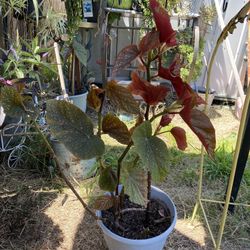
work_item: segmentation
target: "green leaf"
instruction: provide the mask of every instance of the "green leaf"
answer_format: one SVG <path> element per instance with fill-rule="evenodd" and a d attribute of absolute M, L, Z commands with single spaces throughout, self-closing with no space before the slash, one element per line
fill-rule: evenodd
<path fill-rule="evenodd" d="M 164 141 L 157 137 L 152 135 L 152 127 L 150 121 L 145 121 L 139 126 L 134 130 L 132 137 L 136 150 L 140 157 L 146 169 L 148 169 L 151 173 L 154 181 L 162 181 L 166 176 L 167 172 L 168 154 L 168 150 L 166 145 Z"/>
<path fill-rule="evenodd" d="M 129 131 L 127 127 L 119 118 L 112 114 L 107 114 L 103 119 L 102 124 L 102 128 L 103 132 L 109 134 L 109 136 L 110 136 L 115 139 L 122 144 L 126 144 L 125 145 L 129 144 L 131 136 Z"/>
<path fill-rule="evenodd" d="M 112 197 L 107 195 L 102 195 L 104 196 L 101 196 L 94 198 L 90 205 L 93 209 L 100 210 L 106 210 L 112 207 L 113 207 L 113 199 Z"/>
<path fill-rule="evenodd" d="M 10 87 L 2 87 L 1 90 L 0 102 L 4 109 L 5 113 L 12 117 L 18 117 L 18 118 L 22 117 L 26 117 L 27 115 L 21 94 L 14 88 Z"/>
<path fill-rule="evenodd" d="M 85 66 L 87 66 L 87 51 L 84 46 L 75 39 L 73 41 L 73 47 L 76 55 L 79 61 Z"/>
<path fill-rule="evenodd" d="M 108 82 L 106 88 L 106 92 L 107 96 L 113 105 L 119 109 L 131 114 L 139 114 L 140 110 L 139 111 L 139 106 L 138 104 L 131 93 L 128 89 L 122 86 L 118 85 L 116 81 L 112 80 L 113 81 Z"/>
<path fill-rule="evenodd" d="M 72 152 L 76 157 L 83 159 L 89 159 L 98 156 L 102 155 L 104 151 L 104 143 L 98 136 L 94 135 L 93 126 L 91 121 L 83 111 L 74 105 L 66 101 L 49 100 L 47 103 L 47 121 L 50 127 L 50 129 L 55 138 L 62 142 L 68 150 Z"/>
<path fill-rule="evenodd" d="M 111 192 L 115 190 L 117 182 L 117 178 L 114 172 L 111 167 L 107 167 L 103 169 L 101 169 L 100 173 L 99 182 L 99 186 L 102 190 L 109 191 Z"/>
<path fill-rule="evenodd" d="M 39 7 L 38 0 L 33 0 L 34 10 L 35 10 L 36 22 L 36 26 L 38 26 L 39 22 Z"/>
<path fill-rule="evenodd" d="M 134 166 L 134 162 L 124 162 L 123 166 L 122 164 L 121 183 L 123 184 L 125 193 L 129 196 L 130 201 L 140 205 L 145 206 L 147 201 L 147 172 L 137 166 Z"/>

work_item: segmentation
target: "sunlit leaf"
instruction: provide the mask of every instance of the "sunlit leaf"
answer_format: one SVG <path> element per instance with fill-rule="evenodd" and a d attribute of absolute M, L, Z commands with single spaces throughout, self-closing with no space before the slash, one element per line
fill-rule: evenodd
<path fill-rule="evenodd" d="M 92 201 L 90 206 L 94 209 L 99 210 L 106 210 L 112 207 L 113 207 L 113 199 L 112 197 L 107 195 L 102 195 L 104 196 L 95 197 Z"/>
<path fill-rule="evenodd" d="M 132 44 L 122 49 L 119 53 L 116 59 L 113 69 L 112 73 L 113 75 L 120 70 L 122 70 L 128 66 L 140 53 L 140 52 L 137 47 L 137 45 Z"/>
<path fill-rule="evenodd" d="M 131 75 L 132 81 L 128 87 L 128 88 L 132 93 L 132 94 L 141 96 L 146 103 L 150 105 L 155 105 L 164 100 L 167 94 L 168 90 L 165 86 L 163 86 L 159 85 L 155 86 L 151 84 L 145 80 L 141 79 L 136 72 L 133 72 Z"/>
<path fill-rule="evenodd" d="M 132 137 L 136 150 L 140 157 L 146 169 L 148 169 L 151 173 L 154 181 L 159 181 L 163 180 L 166 176 L 167 172 L 168 156 L 168 150 L 166 145 L 164 141 L 157 137 L 152 135 L 152 129 L 150 121 L 145 121 L 139 126 L 134 130 Z"/>
<path fill-rule="evenodd" d="M 127 127 L 119 118 L 114 115 L 110 114 L 107 114 L 103 119 L 102 124 L 102 128 L 103 132 L 108 134 L 119 142 L 126 145 L 129 144 L 130 140 L 130 133 Z"/>
<path fill-rule="evenodd" d="M 147 201 L 147 171 L 144 170 L 133 164 L 135 162 L 124 162 L 122 166 L 121 181 L 124 187 L 125 194 L 126 193 L 129 197 L 130 201 L 140 205 L 145 206 Z"/>
<path fill-rule="evenodd" d="M 196 135 L 200 140 L 206 149 L 209 155 L 213 155 L 216 145 L 215 130 L 209 118 L 202 112 L 196 109 L 193 109 L 188 112 L 185 112 L 185 110 L 181 110 L 180 114 L 182 118 Z"/>
<path fill-rule="evenodd" d="M 111 167 L 105 167 L 105 168 L 100 170 L 99 183 L 99 185 L 100 189 L 111 192 L 115 190 L 117 182 L 117 178 L 115 173 L 114 172 Z"/>
<path fill-rule="evenodd" d="M 187 142 L 186 133 L 184 129 L 179 127 L 173 127 L 170 131 L 171 133 L 174 137 L 176 141 L 177 145 L 180 150 L 185 150 L 187 146 Z"/>
<path fill-rule="evenodd" d="M 138 103 L 136 101 L 130 91 L 126 88 L 122 86 L 118 85 L 116 81 L 110 81 L 109 83 L 108 81 L 106 88 L 106 92 L 107 96 L 112 104 L 119 109 L 124 111 L 128 113 L 137 114 L 140 112 Z"/>
<path fill-rule="evenodd" d="M 93 126 L 91 121 L 83 111 L 74 105 L 66 101 L 49 100 L 47 103 L 47 121 L 50 127 L 51 132 L 55 137 L 57 139 L 65 145 L 68 150 L 72 152 L 75 156 L 81 159 L 90 159 L 103 154 L 104 150 L 104 143 L 98 136 L 94 135 Z"/>

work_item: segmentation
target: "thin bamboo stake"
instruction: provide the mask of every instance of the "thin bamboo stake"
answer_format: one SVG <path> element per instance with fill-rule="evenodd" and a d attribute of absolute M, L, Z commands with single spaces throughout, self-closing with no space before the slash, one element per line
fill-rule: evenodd
<path fill-rule="evenodd" d="M 247 93 L 245 101 L 243 108 L 242 117 L 240 123 L 237 140 L 235 152 L 232 167 L 228 186 L 225 204 L 224 207 L 222 217 L 219 231 L 217 241 L 216 250 L 220 249 L 221 242 L 223 234 L 229 206 L 234 179 L 237 166 L 237 163 L 241 146 L 243 136 L 247 117 L 247 111 L 249 107 L 250 103 L 250 88 L 249 86 Z"/>
<path fill-rule="evenodd" d="M 58 44 L 56 41 L 54 44 L 54 48 L 55 52 L 57 65 L 59 77 L 61 87 L 62 91 L 63 98 L 66 99 L 68 98 L 68 95 L 66 91 L 65 83 L 63 73 L 61 60 L 59 50 Z"/>

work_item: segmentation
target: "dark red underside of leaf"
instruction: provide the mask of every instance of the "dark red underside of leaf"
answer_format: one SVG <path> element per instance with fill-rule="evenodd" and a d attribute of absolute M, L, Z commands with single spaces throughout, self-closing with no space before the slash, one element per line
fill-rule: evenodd
<path fill-rule="evenodd" d="M 176 36 L 176 34 L 172 27 L 170 22 L 170 18 L 166 10 L 155 0 L 150 0 L 149 6 L 153 14 L 153 15 L 157 29 L 158 32 L 159 30 L 160 36 L 160 41 L 161 43 L 165 42 L 169 47 L 174 46 L 177 44 L 175 34 Z"/>
<path fill-rule="evenodd" d="M 200 140 L 206 149 L 208 153 L 211 157 L 214 153 L 215 148 L 216 144 L 215 134 L 215 130 L 209 118 L 202 112 L 196 109 L 191 109 L 188 113 L 187 111 L 186 113 L 184 109 L 179 113 L 182 118 L 196 135 Z"/>
<path fill-rule="evenodd" d="M 172 128 L 170 132 L 171 132 L 171 133 L 174 137 L 176 141 L 177 145 L 180 150 L 185 150 L 187 146 L 186 135 L 186 133 L 184 129 L 179 127 L 175 127 L 173 128 Z"/>

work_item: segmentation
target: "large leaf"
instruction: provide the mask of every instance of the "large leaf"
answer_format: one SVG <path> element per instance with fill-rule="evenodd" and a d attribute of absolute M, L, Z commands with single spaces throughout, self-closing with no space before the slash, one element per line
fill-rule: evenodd
<path fill-rule="evenodd" d="M 88 56 L 87 51 L 84 46 L 75 39 L 73 41 L 73 45 L 74 51 L 79 61 L 85 66 L 87 66 L 87 58 Z"/>
<path fill-rule="evenodd" d="M 126 47 L 121 50 L 118 55 L 115 62 L 112 73 L 113 75 L 120 70 L 121 70 L 128 66 L 140 53 L 140 52 L 137 47 L 138 46 L 133 44 Z"/>
<path fill-rule="evenodd" d="M 91 207 L 94 209 L 99 210 L 106 210 L 112 207 L 113 207 L 113 199 L 112 197 L 107 195 L 105 195 L 101 196 L 95 197 L 91 203 Z"/>
<path fill-rule="evenodd" d="M 141 40 L 139 44 L 140 53 L 143 54 L 148 51 L 158 47 L 159 45 L 160 47 L 159 32 L 154 30 L 152 31 L 147 33 Z"/>
<path fill-rule="evenodd" d="M 180 113 L 180 114 L 182 118 L 188 125 L 191 129 L 198 137 L 206 149 L 209 155 L 213 155 L 216 146 L 215 131 L 215 130 L 209 118 L 202 112 L 196 109 L 193 109 L 188 112 L 186 112 L 184 108 Z"/>
<path fill-rule="evenodd" d="M 166 145 L 164 141 L 157 137 L 152 135 L 152 127 L 150 121 L 146 121 L 143 123 L 134 130 L 132 137 L 136 150 L 140 157 L 145 167 L 152 173 L 152 177 L 154 181 L 159 181 L 163 180 L 166 176 L 167 172 L 168 154 L 168 150 Z"/>
<path fill-rule="evenodd" d="M 147 171 L 146 171 L 142 169 L 137 166 L 134 166 L 133 162 L 124 162 L 122 166 L 121 179 L 121 183 L 123 184 L 125 193 L 129 196 L 130 201 L 140 205 L 145 206 L 147 201 Z"/>
<path fill-rule="evenodd" d="M 158 32 L 159 30 L 160 36 L 160 42 L 164 42 L 169 46 L 174 46 L 177 44 L 176 41 L 175 32 L 172 27 L 170 22 L 170 18 L 166 10 L 166 9 L 163 8 L 160 3 L 155 0 L 150 0 L 149 6 L 153 14 L 153 15 L 157 29 Z"/>
<path fill-rule="evenodd" d="M 100 172 L 99 183 L 99 187 L 103 190 L 113 192 L 115 190 L 117 182 L 117 178 L 116 175 L 112 169 L 112 167 L 105 167 L 103 170 L 102 168 Z"/>
<path fill-rule="evenodd" d="M 133 96 L 128 89 L 122 86 L 118 85 L 116 81 L 112 80 L 107 83 L 106 90 L 107 97 L 108 97 L 113 105 L 119 109 L 120 109 L 128 113 L 137 114 L 140 112 L 138 103 L 136 101 Z"/>
<path fill-rule="evenodd" d="M 186 133 L 184 129 L 179 127 L 173 127 L 170 131 L 171 133 L 174 137 L 176 141 L 177 145 L 180 150 L 185 150 L 187 146 Z"/>
<path fill-rule="evenodd" d="M 130 133 L 126 125 L 117 117 L 111 114 L 107 114 L 103 119 L 102 124 L 102 128 L 103 132 L 108 134 L 122 144 L 126 144 L 125 145 L 129 144 L 130 140 Z"/>
<path fill-rule="evenodd" d="M 27 113 L 24 106 L 22 97 L 20 93 L 14 88 L 10 87 L 4 87 L 2 88 L 1 89 L 0 102 L 4 109 L 5 113 L 12 117 L 26 117 Z"/>
<path fill-rule="evenodd" d="M 155 86 L 153 85 L 148 82 L 147 81 L 140 78 L 137 73 L 133 72 L 131 75 L 132 79 L 132 81 L 128 87 L 128 88 L 132 93 L 136 95 L 140 95 L 144 100 L 147 104 L 151 105 L 155 105 L 159 103 L 160 101 L 164 101 L 165 98 L 169 89 L 164 86 L 159 86 L 161 85 Z"/>
<path fill-rule="evenodd" d="M 102 155 L 104 151 L 104 144 L 102 140 L 94 134 L 93 129 L 93 125 L 91 121 L 83 111 L 74 105 L 66 101 L 49 100 L 47 103 L 47 121 L 50 127 L 50 129 L 55 138 L 62 142 L 66 147 L 69 150 L 76 156 L 82 159 L 89 159 L 98 156 Z"/>

